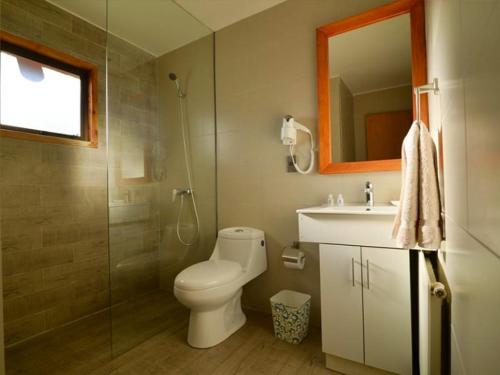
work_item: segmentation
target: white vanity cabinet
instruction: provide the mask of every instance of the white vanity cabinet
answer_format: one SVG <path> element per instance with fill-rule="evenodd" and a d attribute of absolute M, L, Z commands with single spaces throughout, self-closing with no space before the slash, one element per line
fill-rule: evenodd
<path fill-rule="evenodd" d="M 361 248 L 352 246 L 320 244 L 320 269 L 322 345 L 324 353 L 331 354 L 360 363 L 364 363 L 362 280 L 361 267 Z"/>
<path fill-rule="evenodd" d="M 320 244 L 320 265 L 322 332 L 323 351 L 327 354 L 399 374 L 411 374 L 412 370 L 410 281 L 408 252 L 400 249 L 378 248 L 340 245 Z M 327 357 L 327 362 L 335 362 L 335 359 Z"/>
<path fill-rule="evenodd" d="M 362 258 L 366 273 L 363 284 L 364 337 L 365 349 L 365 364 L 371 366 L 400 374 L 412 374 L 411 315 L 410 278 L 409 250 L 362 247 Z"/>
<path fill-rule="evenodd" d="M 367 210 L 362 206 L 349 206 L 341 208 L 314 207 L 298 210 L 299 218 L 299 241 L 319 243 L 320 255 L 321 317 L 323 350 L 326 355 L 326 367 L 347 374 L 379 374 L 387 372 L 408 375 L 412 373 L 411 304 L 409 250 L 397 248 L 390 236 L 396 208 L 384 206 Z"/>

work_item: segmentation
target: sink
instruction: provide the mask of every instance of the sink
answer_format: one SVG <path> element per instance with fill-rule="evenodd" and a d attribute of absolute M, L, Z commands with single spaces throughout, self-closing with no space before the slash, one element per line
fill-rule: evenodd
<path fill-rule="evenodd" d="M 296 211 L 297 213 L 312 214 L 338 214 L 371 215 L 385 215 L 396 216 L 398 208 L 392 205 L 376 205 L 372 207 L 369 207 L 365 205 L 346 205 L 341 207 L 333 206 L 325 206 L 312 207 L 308 208 L 300 209 Z"/>
<path fill-rule="evenodd" d="M 299 228 L 299 241 L 306 242 L 329 244 L 342 244 L 346 245 L 397 248 L 395 241 L 391 238 L 393 222 L 398 210 L 398 207 L 388 204 L 375 205 L 374 207 L 368 207 L 363 204 L 350 204 L 342 207 L 330 206 L 321 206 L 297 209 Z"/>

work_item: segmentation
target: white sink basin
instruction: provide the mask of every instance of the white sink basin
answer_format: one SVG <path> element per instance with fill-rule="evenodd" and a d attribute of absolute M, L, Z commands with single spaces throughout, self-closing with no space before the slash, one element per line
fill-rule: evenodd
<path fill-rule="evenodd" d="M 306 214 L 353 214 L 360 215 L 358 214 L 367 215 L 387 215 L 396 216 L 398 208 L 392 205 L 377 205 L 373 207 L 368 207 L 365 205 L 347 205 L 342 207 L 332 206 L 322 206 L 299 209 L 295 212 Z"/>
<path fill-rule="evenodd" d="M 361 246 L 371 246 L 393 248 L 397 247 L 394 240 L 391 238 L 393 222 L 398 210 L 397 206 L 389 205 L 377 205 L 370 208 L 362 204 L 355 204 L 341 207 L 323 206 L 306 208 L 297 210 L 299 226 L 299 240 L 305 242 L 339 244 Z"/>

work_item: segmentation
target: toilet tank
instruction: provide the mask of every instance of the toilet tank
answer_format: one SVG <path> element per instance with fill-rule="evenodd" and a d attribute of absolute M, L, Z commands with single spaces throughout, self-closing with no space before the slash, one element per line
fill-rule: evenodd
<path fill-rule="evenodd" d="M 218 236 L 216 245 L 213 253 L 210 259 L 219 259 L 228 260 L 240 263 L 244 271 L 250 272 L 258 274 L 263 272 L 267 269 L 266 249 L 264 232 L 258 229 L 246 227 L 232 227 L 220 230 Z"/>

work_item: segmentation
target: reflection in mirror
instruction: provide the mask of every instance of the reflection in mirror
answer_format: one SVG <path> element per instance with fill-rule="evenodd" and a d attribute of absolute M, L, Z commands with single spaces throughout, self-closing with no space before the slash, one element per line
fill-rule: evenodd
<path fill-rule="evenodd" d="M 409 13 L 392 18 L 330 37 L 328 42 L 329 60 L 332 161 L 337 162 L 396 159 L 400 158 L 402 141 L 412 123 L 412 80 L 410 20 Z"/>

